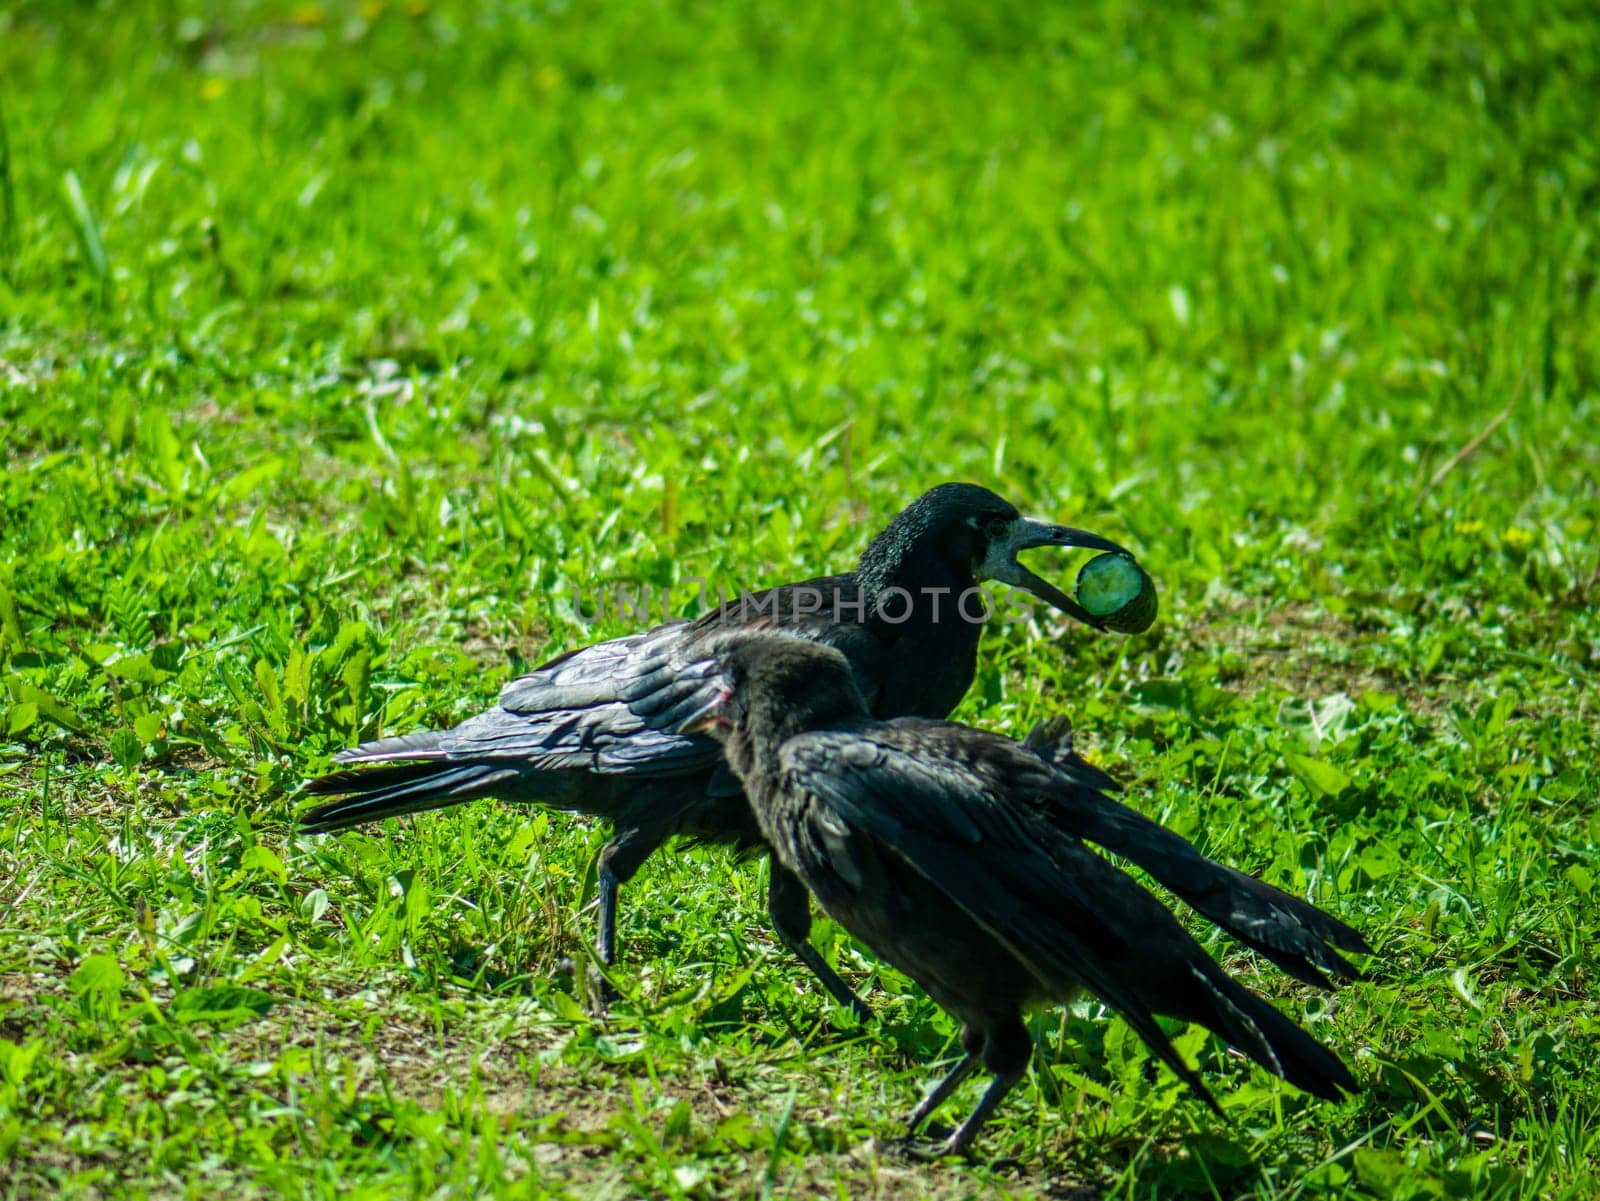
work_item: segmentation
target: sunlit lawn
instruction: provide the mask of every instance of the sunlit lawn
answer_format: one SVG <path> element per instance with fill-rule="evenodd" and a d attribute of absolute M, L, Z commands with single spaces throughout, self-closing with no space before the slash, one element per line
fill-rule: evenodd
<path fill-rule="evenodd" d="M 1600 1187 L 1596 857 L 1600 674 L 1600 302 L 1600 34 L 1585 4 L 1048 5 L 23 3 L 0 9 L 0 498 L 0 1196 L 825 1196 L 1592 1197 Z M 704 851 L 654 858 L 625 893 L 623 990 L 609 1023 L 586 1019 L 571 971 L 592 931 L 592 862 L 606 831 L 569 817 L 478 805 L 329 839 L 294 835 L 295 787 L 356 738 L 459 721 L 523 666 L 631 625 L 574 615 L 604 585 L 746 587 L 848 566 L 874 530 L 913 495 L 946 478 L 982 481 L 1030 510 L 1131 544 L 1162 584 L 1162 623 L 1128 640 L 1047 621 L 995 623 L 961 719 L 1012 732 L 1061 710 L 1135 803 L 1227 861 L 1317 899 L 1381 947 L 1370 982 L 1318 996 L 1206 930 L 1213 951 L 1349 1061 L 1367 1090 L 1340 1106 L 1310 1099 L 1186 1035 L 1230 1116 L 1214 1118 L 1096 1005 L 1038 1014 L 1035 1066 L 983 1139 L 992 1163 L 917 1165 L 896 1154 L 897 1118 L 955 1052 L 952 1024 L 913 986 L 826 923 L 818 942 L 883 1017 L 860 1029 L 773 942 L 759 866 Z M 1074 561 L 1032 561 L 1065 582 Z"/>

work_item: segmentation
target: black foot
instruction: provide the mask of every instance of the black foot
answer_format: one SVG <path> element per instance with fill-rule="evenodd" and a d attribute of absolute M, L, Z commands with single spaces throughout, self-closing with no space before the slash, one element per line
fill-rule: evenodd
<path fill-rule="evenodd" d="M 952 1148 L 953 1138 L 929 1140 L 911 1136 L 905 1136 L 893 1145 L 897 1156 L 913 1162 L 932 1163 L 951 1158 L 970 1159 L 968 1151 Z"/>
<path fill-rule="evenodd" d="M 980 1164 L 993 1171 L 1018 1171 L 1024 1167 L 1021 1161 L 1013 1157 L 1003 1157 L 987 1161 L 976 1155 L 971 1145 L 960 1147 L 954 1134 L 947 1137 L 931 1139 L 923 1139 L 912 1136 L 903 1136 L 894 1146 L 895 1155 L 910 1161 L 920 1163 L 935 1163 L 947 1160 L 958 1160 L 970 1164 Z"/>

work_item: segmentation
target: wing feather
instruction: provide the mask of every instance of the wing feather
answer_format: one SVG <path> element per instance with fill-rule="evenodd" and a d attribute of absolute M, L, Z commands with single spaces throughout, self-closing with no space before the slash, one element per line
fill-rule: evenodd
<path fill-rule="evenodd" d="M 803 735 L 784 742 L 779 754 L 791 788 L 818 798 L 807 819 L 809 842 L 826 846 L 830 837 L 820 826 L 825 813 L 872 838 L 906 862 L 1008 950 L 1055 995 L 1065 995 L 1082 983 L 1116 1009 L 1164 1062 L 1214 1108 L 1216 1104 L 1193 1069 L 1183 1061 L 1122 969 L 1132 969 L 1135 958 L 1111 959 L 1088 943 L 1077 931 L 1107 929 L 1107 913 L 1127 909 L 1149 916 L 1136 897 L 1143 896 L 1182 934 L 1172 918 L 1122 873 L 1065 834 L 1036 826 L 1026 816 L 1004 805 L 953 763 L 924 748 L 917 756 L 863 734 L 827 731 Z M 864 762 L 863 745 L 875 748 L 871 763 Z"/>

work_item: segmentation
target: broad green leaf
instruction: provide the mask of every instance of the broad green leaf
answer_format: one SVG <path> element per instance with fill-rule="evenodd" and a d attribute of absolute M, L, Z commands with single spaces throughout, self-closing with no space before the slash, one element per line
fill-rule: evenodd
<path fill-rule="evenodd" d="M 1385 842 L 1371 844 L 1363 849 L 1357 861 L 1360 868 L 1370 879 L 1377 880 L 1393 875 L 1403 867 L 1404 862 L 1391 846 Z"/>
<path fill-rule="evenodd" d="M 371 653 L 363 648 L 354 652 L 343 666 L 340 675 L 348 690 L 353 703 L 360 707 L 366 702 L 371 673 Z"/>
<path fill-rule="evenodd" d="M 310 659 L 299 646 L 291 648 L 284 672 L 284 695 L 286 699 L 303 705 L 310 697 Z"/>
<path fill-rule="evenodd" d="M 0 650 L 8 646 L 13 652 L 20 652 L 27 649 L 14 596 L 8 588 L 0 585 Z"/>
<path fill-rule="evenodd" d="M 161 672 L 155 666 L 150 655 L 145 653 L 138 653 L 110 659 L 101 665 L 108 676 L 131 682 L 153 685 L 161 683 L 168 673 Z"/>
<path fill-rule="evenodd" d="M 223 483 L 219 494 L 221 499 L 229 501 L 246 498 L 256 493 L 282 473 L 286 465 L 286 459 L 278 457 L 268 459 L 236 474 Z"/>
<path fill-rule="evenodd" d="M 245 851 L 240 859 L 240 869 L 246 871 L 259 871 L 271 876 L 280 882 L 287 881 L 287 870 L 281 859 L 272 849 L 258 844 Z"/>
<path fill-rule="evenodd" d="M 312 923 L 320 921 L 327 911 L 330 904 L 330 897 L 327 891 L 320 888 L 316 888 L 309 891 L 302 900 L 300 907 L 302 916 Z"/>
<path fill-rule="evenodd" d="M 131 770 L 142 763 L 144 754 L 142 740 L 131 730 L 124 727 L 113 732 L 110 741 L 110 749 L 114 761 L 125 770 Z"/>
<path fill-rule="evenodd" d="M 259 989 L 237 985 L 218 986 L 188 989 L 175 995 L 168 1009 L 168 1014 L 174 1021 L 185 1024 L 206 1022 L 224 1026 L 236 1025 L 267 1012 L 276 1003 L 271 994 Z"/>
<path fill-rule="evenodd" d="M 260 707 L 265 714 L 269 724 L 277 733 L 283 733 L 286 727 L 283 699 L 278 677 L 271 664 L 265 658 L 255 662 L 254 675 L 258 690 Z"/>
<path fill-rule="evenodd" d="M 147 430 L 162 479 L 171 495 L 178 496 L 184 492 L 185 470 L 182 458 L 182 448 L 173 429 L 171 416 L 164 412 L 152 412 L 142 423 L 142 427 Z"/>
<path fill-rule="evenodd" d="M 587 1013 L 573 998 L 563 991 L 557 990 L 550 996 L 550 1002 L 557 1015 L 568 1022 L 585 1022 L 589 1020 Z"/>
<path fill-rule="evenodd" d="M 23 733 L 34 725 L 39 715 L 39 708 L 36 702 L 23 702 L 10 707 L 7 713 L 6 727 L 8 735 L 17 735 Z"/>
<path fill-rule="evenodd" d="M 1280 753 L 1291 771 L 1315 796 L 1336 798 L 1350 786 L 1351 780 L 1346 773 L 1324 760 L 1285 750 Z"/>
<path fill-rule="evenodd" d="M 33 1040 L 20 1044 L 0 1037 L 0 1077 L 16 1088 L 24 1082 L 45 1045 L 44 1040 Z"/>
<path fill-rule="evenodd" d="M 105 953 L 93 953 L 86 956 L 68 979 L 68 987 L 77 995 L 91 994 L 111 995 L 118 993 L 126 982 L 124 974 L 116 958 Z"/>
<path fill-rule="evenodd" d="M 11 686 L 17 702 L 34 704 L 38 714 L 75 733 L 83 729 L 84 721 L 75 709 L 51 694 L 30 684 L 18 681 Z"/>

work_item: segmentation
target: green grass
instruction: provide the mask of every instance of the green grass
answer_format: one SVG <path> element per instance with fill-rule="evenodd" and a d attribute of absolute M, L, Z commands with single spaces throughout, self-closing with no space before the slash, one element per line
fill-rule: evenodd
<path fill-rule="evenodd" d="M 0 9 L 0 548 L 0 1196 L 1075 1196 L 1591 1198 L 1600 1186 L 1600 1009 L 1597 1005 L 1600 518 L 1600 37 L 1585 4 L 991 5 L 20 3 Z M 1163 586 L 1162 623 L 1134 640 L 1016 621 L 992 627 L 963 719 L 1014 733 L 1061 709 L 1138 804 L 1223 859 L 1318 899 L 1381 946 L 1372 980 L 1322 998 L 1206 933 L 1215 952 L 1351 1062 L 1367 1090 L 1342 1105 L 1312 1101 L 1188 1036 L 1231 1120 L 1187 1100 L 1120 1024 L 1087 1004 L 1034 1019 L 1042 1055 L 984 1139 L 994 1164 L 914 1166 L 891 1154 L 897 1118 L 952 1052 L 952 1026 L 916 989 L 825 923 L 818 940 L 884 1017 L 859 1030 L 772 944 L 759 869 L 708 851 L 658 857 L 624 893 L 625 1000 L 607 1025 L 585 1020 L 562 960 L 581 956 L 599 827 L 485 804 L 334 839 L 296 838 L 294 788 L 356 738 L 462 719 L 522 665 L 628 626 L 573 618 L 600 581 L 763 583 L 842 566 L 908 497 L 945 478 L 987 482 L 1032 511 L 1128 540 Z"/>

